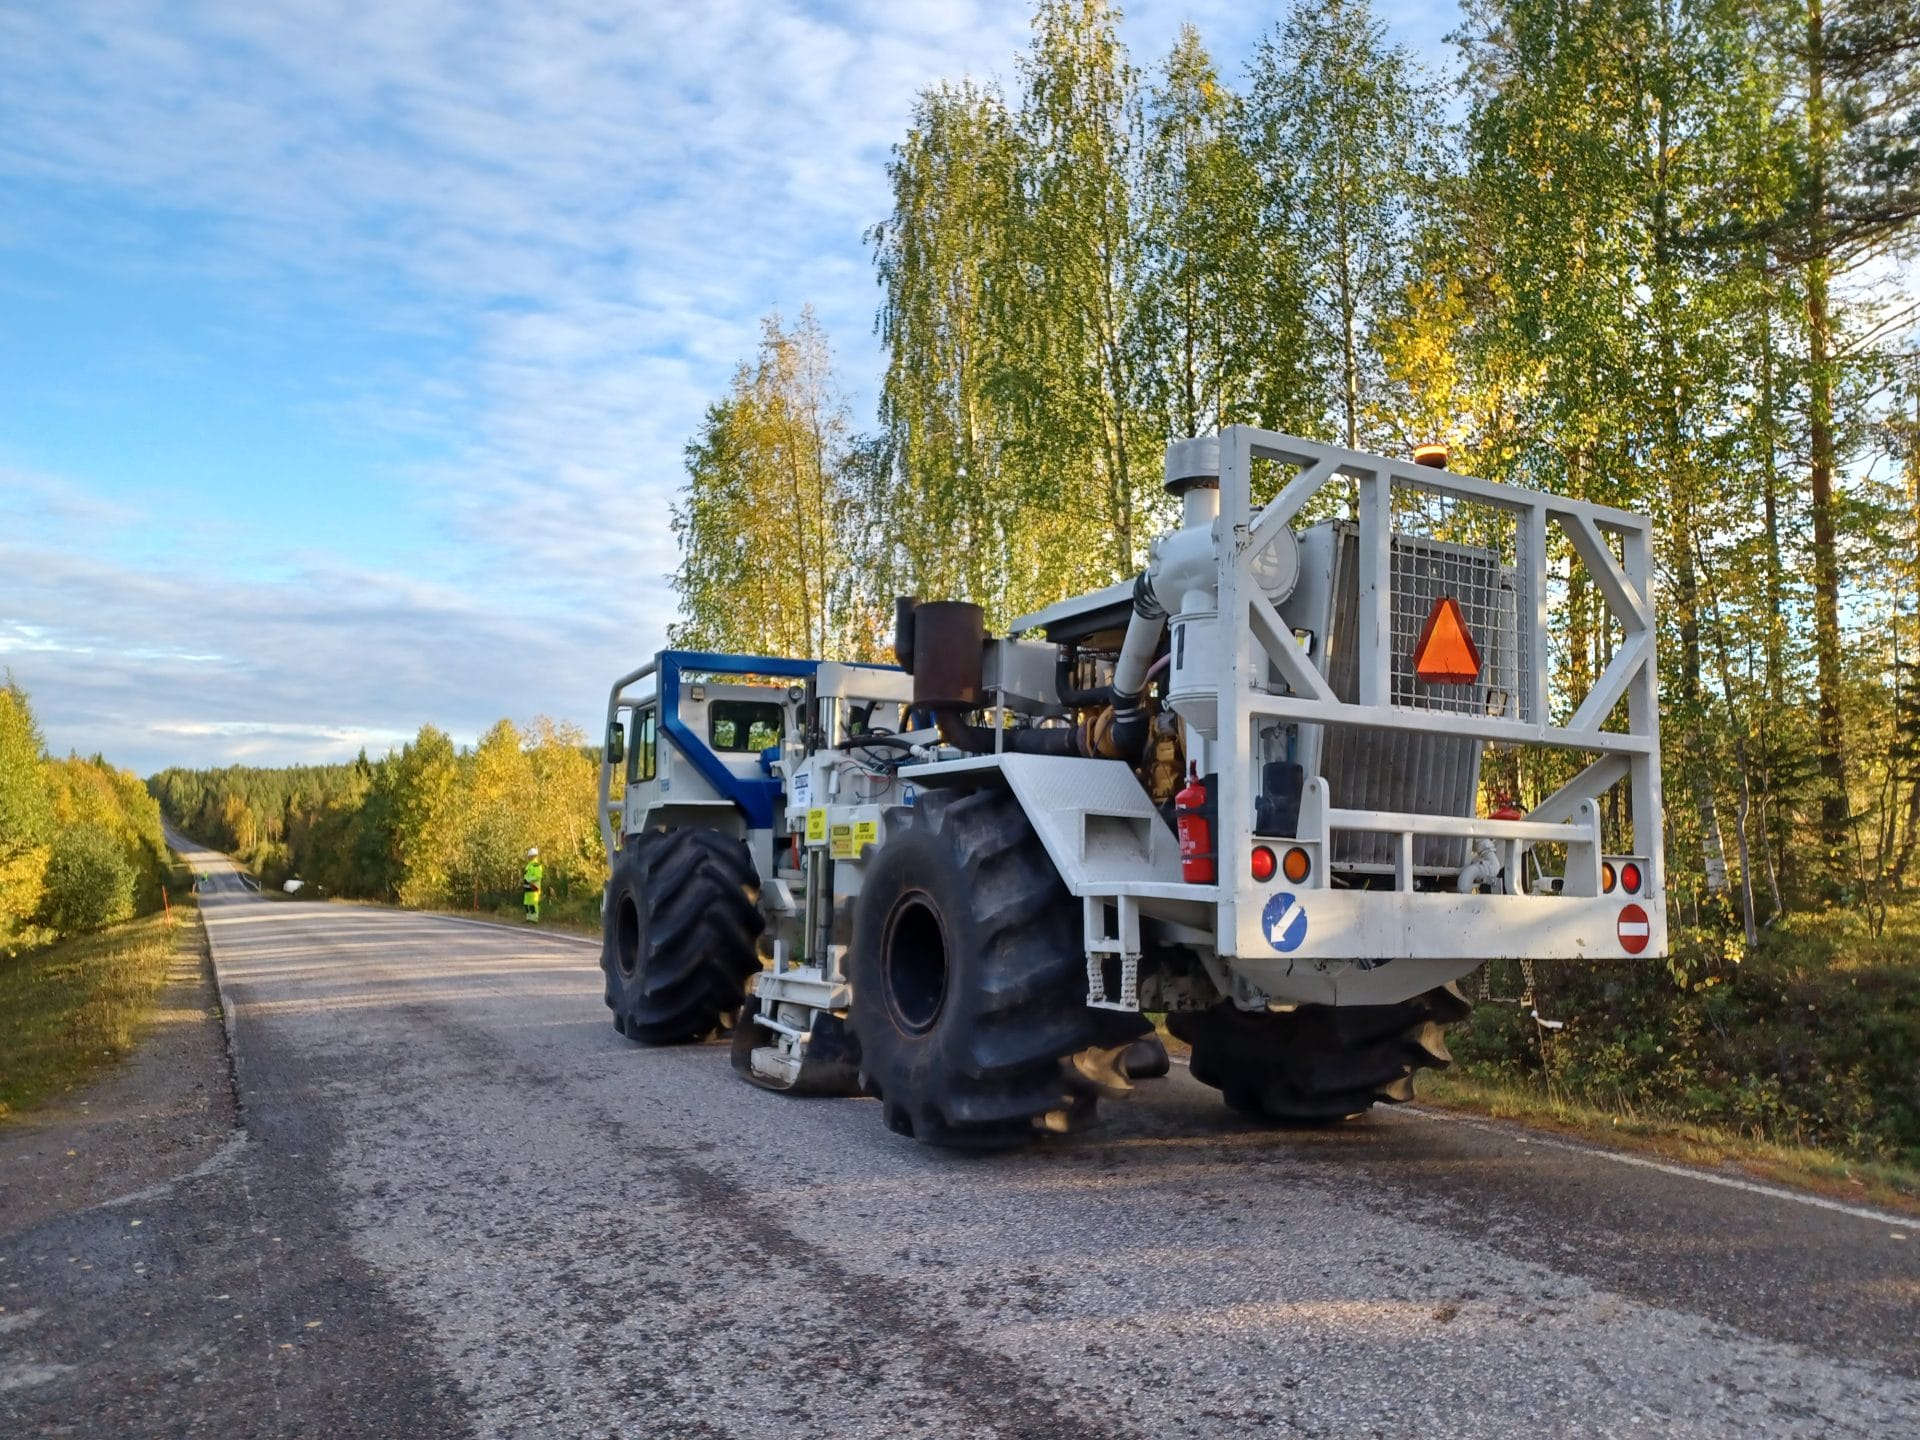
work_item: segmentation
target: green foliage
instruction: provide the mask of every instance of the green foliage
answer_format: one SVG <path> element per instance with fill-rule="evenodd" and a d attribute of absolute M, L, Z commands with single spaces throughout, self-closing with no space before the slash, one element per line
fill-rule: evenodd
<path fill-rule="evenodd" d="M 236 855 L 270 889 L 298 876 L 303 896 L 377 899 L 430 908 L 482 909 L 517 904 L 522 857 L 529 846 L 540 848 L 550 894 L 563 913 L 580 896 L 596 902 L 605 877 L 605 859 L 596 820 L 598 758 L 578 728 L 538 717 L 526 734 L 502 719 L 469 751 L 460 751 L 443 730 L 424 725 L 412 742 L 376 762 L 363 755 L 346 765 L 163 771 L 147 783 L 170 818 L 195 838 Z"/>
<path fill-rule="evenodd" d="M 880 403 L 895 475 L 869 497 L 885 523 L 858 570 L 881 599 L 895 593 L 971 599 L 987 608 L 991 623 L 1131 572 L 1171 510 L 1159 484 L 1164 440 L 1233 420 L 1296 426 L 1307 413 L 1303 279 L 1286 234 L 1262 218 L 1259 177 L 1244 138 L 1240 102 L 1225 88 L 1196 33 L 1186 28 L 1149 88 L 1119 40 L 1115 12 L 1100 0 L 1052 0 L 1037 6 L 1016 103 L 974 85 L 937 85 L 924 93 L 890 167 L 892 214 L 870 232 L 883 294 L 879 328 L 889 354 Z"/>
<path fill-rule="evenodd" d="M 1014 222 L 1020 206 L 1019 145 L 1013 118 L 998 91 L 962 83 L 938 85 L 920 94 L 909 130 L 889 165 L 893 213 L 869 232 L 883 296 L 878 328 L 889 355 L 880 398 L 880 417 L 897 464 L 864 499 L 879 528 L 878 542 L 862 546 L 876 594 L 910 593 L 973 600 L 1002 622 L 1013 614 L 1028 506 L 1025 476 L 1006 459 L 1013 412 L 1003 392 L 1009 342 L 999 319 L 1014 302 Z"/>
<path fill-rule="evenodd" d="M 0 692 L 0 948 L 8 952 L 62 935 L 94 930 L 161 906 L 161 888 L 170 866 L 156 804 L 136 778 L 99 758 L 48 760 L 27 694 L 10 677 Z"/>
<path fill-rule="evenodd" d="M 45 871 L 40 918 L 60 935 L 92 933 L 132 917 L 139 876 L 124 849 L 105 827 L 83 823 L 60 831 L 53 840 Z"/>
<path fill-rule="evenodd" d="M 1297 1 L 1271 38 L 1260 46 L 1252 67 L 1248 120 L 1254 165 L 1260 177 L 1262 218 L 1303 262 L 1302 310 L 1324 359 L 1314 368 L 1320 391 L 1311 426 L 1351 447 L 1378 447 L 1394 438 L 1372 433 L 1384 376 L 1373 327 L 1397 305 L 1406 284 L 1419 198 L 1438 164 L 1436 119 L 1426 80 L 1408 52 L 1386 44 L 1386 30 L 1366 0 Z"/>
<path fill-rule="evenodd" d="M 1314 401 L 1320 381 L 1310 357 L 1308 335 L 1309 291 L 1291 207 L 1278 205 L 1260 168 L 1262 146 L 1242 100 L 1223 83 L 1196 30 L 1187 25 L 1166 58 L 1145 104 L 1145 159 L 1139 187 L 1144 254 L 1138 336 L 1146 402 L 1157 436 L 1202 435 L 1230 423 L 1252 423 L 1279 430 L 1314 431 L 1321 425 Z"/>
<path fill-rule="evenodd" d="M 51 799 L 44 771 L 44 746 L 27 695 L 8 672 L 4 687 L 0 687 L 0 863 L 47 841 L 53 822 Z"/>
<path fill-rule="evenodd" d="M 1769 936 L 1753 956 L 1739 964 L 1726 958 L 1716 932 L 1692 932 L 1678 938 L 1681 984 L 1664 969 L 1631 963 L 1537 965 L 1539 1013 L 1566 1026 L 1548 1033 L 1516 1006 L 1484 1004 L 1448 1040 L 1467 1076 L 1549 1086 L 1558 1096 L 1607 1110 L 1729 1128 L 1776 1143 L 1815 1145 L 1862 1158 L 1920 1164 L 1920 970 L 1911 963 L 1912 947 L 1920 937 L 1920 909 L 1908 905 L 1879 940 L 1837 917 Z M 1518 978 L 1497 967 L 1494 988 L 1507 990 Z"/>
<path fill-rule="evenodd" d="M 865 658 L 874 652 L 888 607 L 862 604 L 850 583 L 857 538 L 848 531 L 855 512 L 851 499 L 871 458 L 851 433 L 848 410 L 836 387 L 827 340 L 809 309 L 790 331 L 770 315 L 755 362 L 738 367 L 728 397 L 710 407 L 701 434 L 686 447 L 691 484 L 671 523 L 682 542 L 682 561 L 673 578 L 685 617 L 669 628 L 672 643 L 686 648 L 829 658 Z"/>
<path fill-rule="evenodd" d="M 11 947 L 39 909 L 47 843 L 54 828 L 51 789 L 44 759 L 42 740 L 27 696 L 8 673 L 6 686 L 0 689 L 0 947 Z"/>

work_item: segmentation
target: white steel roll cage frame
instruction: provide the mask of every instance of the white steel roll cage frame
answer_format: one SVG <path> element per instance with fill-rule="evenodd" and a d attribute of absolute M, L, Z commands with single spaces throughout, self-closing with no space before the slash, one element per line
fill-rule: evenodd
<path fill-rule="evenodd" d="M 1649 863 L 1647 894 L 1659 898 L 1664 889 L 1651 521 L 1634 513 L 1245 426 L 1228 426 L 1219 435 L 1218 604 L 1227 672 L 1219 695 L 1217 772 L 1221 794 L 1250 809 L 1257 787 L 1252 755 L 1254 722 L 1262 719 L 1418 731 L 1444 730 L 1494 743 L 1535 745 L 1590 752 L 1596 758 L 1519 822 L 1327 810 L 1322 781 L 1318 817 L 1329 828 L 1394 832 L 1410 834 L 1468 834 L 1508 846 L 1597 829 L 1595 802 L 1625 778 L 1635 848 Z M 1394 490 L 1397 486 L 1478 504 L 1513 516 L 1516 526 L 1515 584 L 1523 648 L 1534 658 L 1519 719 L 1392 704 L 1391 595 Z M 1338 477 L 1350 478 L 1357 486 L 1358 536 L 1357 696 L 1352 704 L 1339 700 L 1253 573 L 1262 555 L 1318 492 Z M 1547 652 L 1550 529 L 1563 532 L 1624 639 L 1564 725 L 1550 724 Z M 1249 815 L 1219 827 L 1219 874 L 1244 876 L 1251 840 Z M 1297 469 L 1272 500 L 1256 510 L 1252 501 L 1256 462 L 1264 461 Z M 1268 691 L 1269 660 L 1293 693 Z M 1605 728 L 1624 698 L 1626 728 Z M 1582 882 L 1567 893 L 1597 894 Z M 1223 885 L 1223 908 L 1237 887 Z M 1221 933 L 1235 933 L 1229 915 Z"/>

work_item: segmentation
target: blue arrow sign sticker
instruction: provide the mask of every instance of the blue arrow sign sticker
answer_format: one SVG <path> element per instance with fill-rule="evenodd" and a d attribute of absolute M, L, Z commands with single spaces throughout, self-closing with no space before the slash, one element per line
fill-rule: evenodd
<path fill-rule="evenodd" d="M 1308 920 L 1305 909 L 1296 896 L 1290 893 L 1278 892 L 1271 896 L 1263 909 L 1262 922 L 1263 933 L 1271 946 L 1278 952 L 1287 953 L 1294 951 L 1302 944 L 1307 934 Z"/>

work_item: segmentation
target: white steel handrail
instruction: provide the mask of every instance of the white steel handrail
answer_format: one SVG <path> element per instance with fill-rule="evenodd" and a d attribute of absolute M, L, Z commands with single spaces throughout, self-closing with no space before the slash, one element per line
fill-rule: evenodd
<path fill-rule="evenodd" d="M 610 820 L 612 765 L 605 748 L 606 739 L 618 717 L 624 701 L 630 710 L 639 700 L 628 702 L 624 694 L 626 687 L 654 675 L 657 669 L 657 661 L 651 660 L 616 680 L 610 690 L 602 736 L 603 758 L 599 776 L 597 812 L 605 855 L 610 865 L 616 848 L 616 837 Z"/>
<path fill-rule="evenodd" d="M 1477 839 L 1518 840 L 1534 843 L 1583 843 L 1594 839 L 1589 827 L 1576 823 L 1550 823 L 1393 812 L 1332 809 L 1325 813 L 1326 831 L 1362 832 Z"/>

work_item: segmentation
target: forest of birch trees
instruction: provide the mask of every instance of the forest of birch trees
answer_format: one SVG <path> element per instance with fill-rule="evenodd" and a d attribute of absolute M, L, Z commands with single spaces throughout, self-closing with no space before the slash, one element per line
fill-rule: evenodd
<path fill-rule="evenodd" d="M 994 622 L 1133 571 L 1167 514 L 1159 463 L 1166 439 L 1244 422 L 1395 454 L 1441 439 L 1468 473 L 1646 511 L 1658 523 L 1670 870 L 1683 916 L 1750 933 L 1781 913 L 1844 902 L 1871 919 L 1920 873 L 1920 294 L 1911 260 L 1920 222 L 1920 4 L 1894 0 L 1468 0 L 1445 54 L 1409 54 L 1363 0 L 1295 4 L 1248 54 L 1217 55 L 1188 27 L 1164 56 L 1130 56 L 1117 9 L 1101 0 L 1043 0 L 1007 81 L 955 78 L 922 91 L 886 170 L 892 208 L 870 228 L 885 365 L 873 424 L 858 425 L 817 318 L 775 316 L 687 449 L 688 483 L 677 511 L 681 643 L 782 653 L 877 654 L 894 593 L 977 600 Z M 1575 638 L 1562 663 L 1598 669 L 1604 636 L 1577 586 L 1554 617 Z"/>

